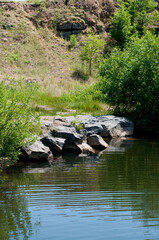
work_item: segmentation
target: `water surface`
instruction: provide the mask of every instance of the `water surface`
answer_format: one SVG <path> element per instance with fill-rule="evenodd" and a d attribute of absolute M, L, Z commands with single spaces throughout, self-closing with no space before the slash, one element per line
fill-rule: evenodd
<path fill-rule="evenodd" d="M 111 147 L 107 150 L 99 157 L 79 157 L 71 155 L 67 155 L 60 157 L 58 161 L 51 166 L 46 163 L 34 164 L 36 163 L 19 163 L 18 165 L 8 169 L 5 173 L 5 177 L 8 182 L 8 187 L 0 193 L 0 240 L 12 239 L 51 240 L 91 240 L 121 240 L 125 239 L 146 240 L 159 240 L 159 140 L 133 139 L 127 139 L 125 140 L 111 140 Z"/>

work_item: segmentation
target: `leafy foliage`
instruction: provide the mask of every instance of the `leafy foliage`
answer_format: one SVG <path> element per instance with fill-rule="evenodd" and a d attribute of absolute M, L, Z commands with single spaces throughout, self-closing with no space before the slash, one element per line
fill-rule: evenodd
<path fill-rule="evenodd" d="M 98 56 L 102 49 L 105 43 L 105 41 L 104 40 L 99 38 L 99 36 L 94 34 L 89 34 L 85 42 L 80 55 L 81 60 L 84 62 L 86 61 L 89 65 L 89 73 L 91 76 L 92 70 L 92 63 L 96 62 L 98 58 Z"/>
<path fill-rule="evenodd" d="M 24 145 L 29 141 L 33 140 L 33 133 L 38 125 L 38 118 L 32 114 L 30 102 L 30 97 L 32 94 L 32 89 L 29 85 L 25 85 L 20 81 L 16 82 L 12 79 L 7 85 L 3 80 L 0 84 L 0 160 L 2 161 L 6 158 L 8 163 L 8 161 L 12 162 L 17 159 L 19 152 L 19 148 Z"/>
<path fill-rule="evenodd" d="M 73 48 L 77 46 L 77 39 L 75 34 L 72 34 L 70 37 L 70 48 Z"/>
<path fill-rule="evenodd" d="M 139 125 L 141 122 L 145 128 L 148 124 L 152 124 L 152 121 L 157 122 L 159 115 L 158 108 L 159 110 L 159 37 L 156 37 L 149 32 L 145 36 L 140 39 L 137 36 L 134 40 L 127 48 L 122 51 L 117 48 L 115 48 L 110 57 L 103 60 L 99 70 L 100 72 L 101 80 L 98 84 L 100 89 L 102 93 L 103 100 L 112 105 L 118 107 L 123 111 L 134 113 L 139 121 Z M 155 125 L 153 122 L 153 127 Z"/>
<path fill-rule="evenodd" d="M 111 36 L 116 40 L 118 44 L 121 48 L 125 47 L 126 43 L 130 41 L 132 35 L 134 34 L 140 37 L 145 33 L 145 27 L 148 23 L 151 24 L 156 20 L 158 20 L 158 14 L 156 14 L 156 11 L 153 11 L 156 6 L 156 2 L 153 0 L 142 0 L 144 1 L 138 0 L 128 0 L 124 1 L 119 1 L 119 8 L 112 18 L 111 20 L 112 22 L 112 28 L 110 32 Z"/>

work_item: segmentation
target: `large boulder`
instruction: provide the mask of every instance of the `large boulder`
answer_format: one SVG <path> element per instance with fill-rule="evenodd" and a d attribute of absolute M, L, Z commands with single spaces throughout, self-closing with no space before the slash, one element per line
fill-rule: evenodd
<path fill-rule="evenodd" d="M 65 140 L 65 142 L 63 148 L 64 151 L 76 151 L 80 153 L 81 151 L 80 147 L 79 146 L 81 143 L 82 145 L 83 138 L 82 140 L 83 136 L 79 134 L 78 134 L 73 126 L 67 127 L 69 126 L 58 126 L 57 129 L 56 129 L 52 131 L 52 135 L 55 137 L 64 138 Z"/>
<path fill-rule="evenodd" d="M 75 128 L 72 126 L 69 127 L 65 126 L 58 126 L 56 129 L 52 130 L 51 134 L 55 137 L 62 138 L 63 138 L 71 142 L 76 142 L 80 144 L 82 143 L 82 136 L 76 132 Z"/>
<path fill-rule="evenodd" d="M 93 135 L 88 136 L 87 142 L 92 148 L 97 149 L 104 149 L 108 147 L 108 145 L 103 139 L 101 136 L 95 134 L 91 134 Z"/>
<path fill-rule="evenodd" d="M 46 160 L 50 161 L 53 160 L 53 156 L 49 148 L 43 145 L 43 143 L 41 141 L 37 140 L 36 142 L 31 145 L 27 146 L 27 147 L 22 149 L 23 157 L 24 155 L 27 159 L 32 160 L 38 160 L 36 161 Z"/>
<path fill-rule="evenodd" d="M 134 129 L 134 125 L 131 121 L 126 118 L 122 117 L 118 117 L 111 115 L 106 115 L 104 116 L 97 116 L 96 119 L 102 124 L 103 128 L 107 129 L 109 132 L 110 136 L 114 138 L 117 137 L 131 136 L 133 133 Z"/>
<path fill-rule="evenodd" d="M 64 144 L 66 140 L 63 138 L 55 138 L 51 136 L 47 135 L 48 136 L 45 136 L 40 139 L 42 143 L 50 149 L 52 153 L 57 153 L 62 151 Z"/>

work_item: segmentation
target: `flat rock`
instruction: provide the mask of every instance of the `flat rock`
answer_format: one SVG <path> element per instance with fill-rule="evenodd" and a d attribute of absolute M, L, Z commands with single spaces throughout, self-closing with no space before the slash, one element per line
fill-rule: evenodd
<path fill-rule="evenodd" d="M 99 149 L 103 149 L 108 147 L 108 145 L 103 139 L 101 136 L 95 134 L 91 134 L 93 135 L 88 136 L 87 142 L 92 148 Z"/>

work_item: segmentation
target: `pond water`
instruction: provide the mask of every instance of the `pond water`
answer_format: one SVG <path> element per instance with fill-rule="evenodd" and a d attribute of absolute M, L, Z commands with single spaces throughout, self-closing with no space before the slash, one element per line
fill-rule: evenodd
<path fill-rule="evenodd" d="M 0 192 L 0 240 L 14 239 L 49 240 L 106 240 L 104 239 L 112 240 L 132 240 L 159 240 L 159 140 L 136 139 L 111 140 L 111 147 L 100 156 L 96 157 L 90 157 L 67 155 L 60 157 L 58 161 L 51 166 L 46 163 L 34 164 L 36 163 L 20 163 L 13 167 L 7 169 L 4 174 L 9 186 Z"/>

